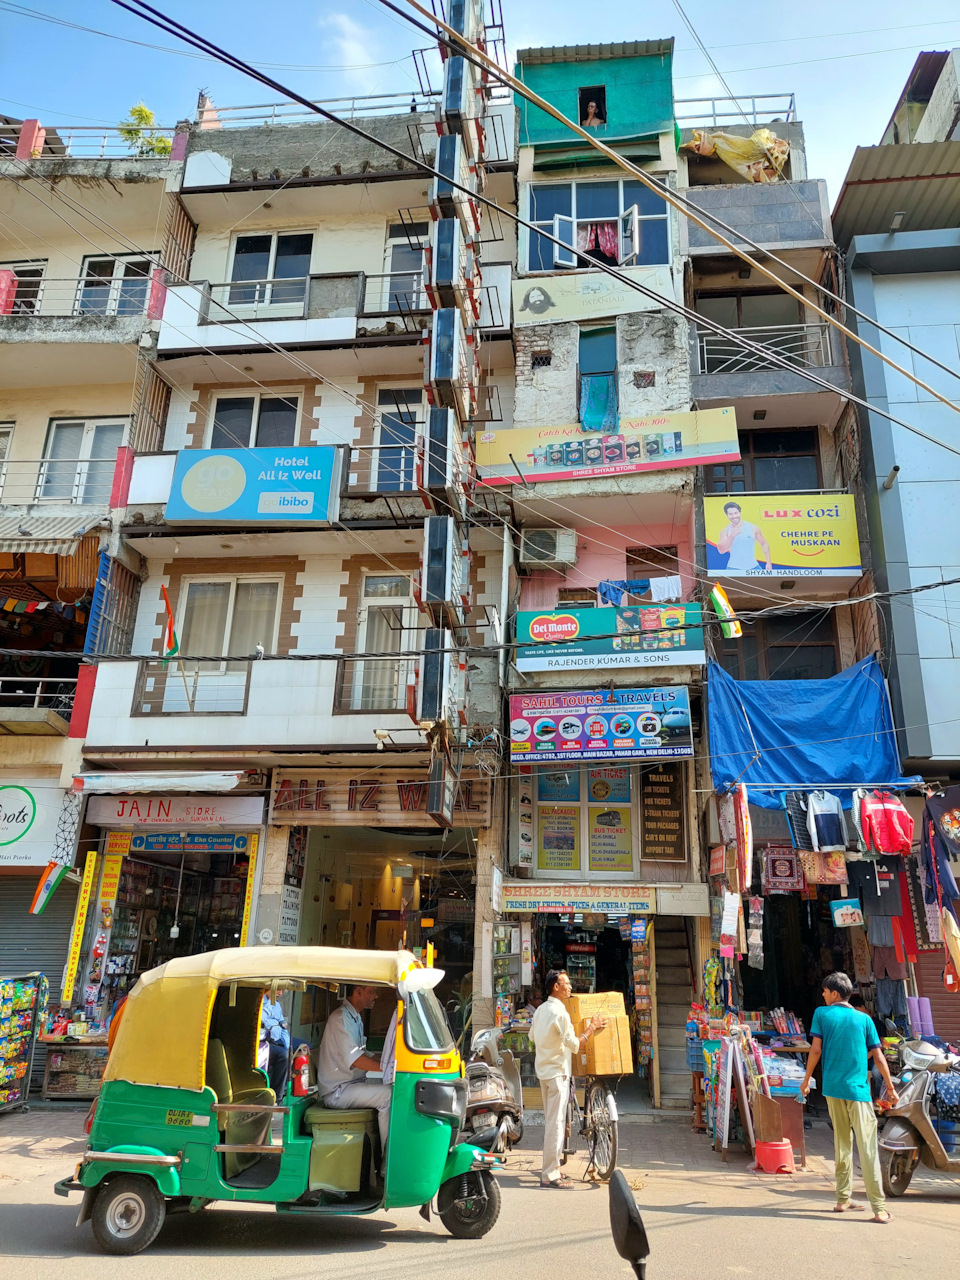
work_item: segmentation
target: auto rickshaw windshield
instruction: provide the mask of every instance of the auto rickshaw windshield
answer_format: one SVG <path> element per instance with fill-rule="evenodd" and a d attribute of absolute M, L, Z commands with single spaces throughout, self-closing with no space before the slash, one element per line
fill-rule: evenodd
<path fill-rule="evenodd" d="M 456 1047 L 443 1009 L 433 990 L 424 989 L 409 993 L 405 1004 L 404 1035 L 408 1049 L 418 1052 L 448 1052 Z"/>

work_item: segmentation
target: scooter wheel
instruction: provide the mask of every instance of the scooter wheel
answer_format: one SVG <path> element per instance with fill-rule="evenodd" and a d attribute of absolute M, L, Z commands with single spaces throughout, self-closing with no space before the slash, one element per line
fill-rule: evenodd
<path fill-rule="evenodd" d="M 132 1255 L 140 1252 L 154 1240 L 163 1224 L 166 1208 L 165 1199 L 154 1181 L 147 1176 L 123 1174 L 102 1185 L 94 1203 L 92 1214 L 92 1225 L 95 1238 L 104 1252 L 116 1255 Z"/>
<path fill-rule="evenodd" d="M 880 1154 L 880 1167 L 882 1184 L 885 1194 L 891 1197 L 900 1197 L 906 1192 L 912 1178 L 914 1169 L 910 1153 L 881 1149 Z"/>

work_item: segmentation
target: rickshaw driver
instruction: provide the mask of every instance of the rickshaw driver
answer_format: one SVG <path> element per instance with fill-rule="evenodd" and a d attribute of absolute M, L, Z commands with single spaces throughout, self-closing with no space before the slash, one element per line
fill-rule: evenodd
<path fill-rule="evenodd" d="M 389 1116 L 392 1090 L 390 1085 L 364 1079 L 366 1071 L 382 1071 L 381 1060 L 368 1053 L 361 1014 L 375 1005 L 381 989 L 376 986 L 354 986 L 346 998 L 330 1017 L 324 1030 L 316 1061 L 318 1092 L 324 1106 L 336 1109 L 377 1108 L 382 1156 L 385 1152 L 389 1126 Z"/>

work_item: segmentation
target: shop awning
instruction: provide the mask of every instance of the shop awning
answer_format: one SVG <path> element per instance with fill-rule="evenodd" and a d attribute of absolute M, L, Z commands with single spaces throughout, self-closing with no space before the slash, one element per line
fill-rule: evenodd
<path fill-rule="evenodd" d="M 216 772 L 153 772 L 147 773 L 118 771 L 113 773 L 76 775 L 73 780 L 72 792 L 87 794 L 138 794 L 150 792 L 170 793 L 225 792 L 235 789 L 244 775 L 244 771 Z"/>
<path fill-rule="evenodd" d="M 902 778 L 892 713 L 882 670 L 873 656 L 830 678 L 821 680 L 794 680 L 736 681 L 716 663 L 708 663 L 710 764 L 715 789 L 722 792 L 741 782 L 747 785 L 749 801 L 762 808 L 778 809 L 783 791 L 822 789 L 836 793 L 844 807 L 850 808 L 852 790 L 857 787 L 904 788 L 921 783 L 920 777 Z"/>
<path fill-rule="evenodd" d="M 73 515 L 40 517 L 28 516 L 0 516 L 0 552 L 8 554 L 20 553 L 51 554 L 71 556 L 77 552 L 80 539 L 92 524 L 99 524 L 101 518 L 99 514 L 91 519 L 90 511 Z"/>

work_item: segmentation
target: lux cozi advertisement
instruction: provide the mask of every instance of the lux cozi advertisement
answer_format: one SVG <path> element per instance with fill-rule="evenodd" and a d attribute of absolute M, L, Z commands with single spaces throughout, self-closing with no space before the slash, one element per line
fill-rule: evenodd
<path fill-rule="evenodd" d="M 706 661 L 700 604 L 680 604 L 619 608 L 611 607 L 517 613 L 516 625 L 517 650 L 515 662 L 520 672 L 579 670 L 631 666 L 702 665 Z"/>
<path fill-rule="evenodd" d="M 478 432 L 475 447 L 478 476 L 482 484 L 497 485 L 587 478 L 701 465 L 706 463 L 736 461 L 740 456 L 735 409 L 729 407 L 689 412 L 666 413 L 640 418 L 619 418 L 617 432 L 608 434 L 585 433 L 580 423 Z"/>
<path fill-rule="evenodd" d="M 724 494 L 704 497 L 704 509 L 708 573 L 741 578 L 771 576 L 808 577 L 847 577 L 861 573 L 859 539 L 853 494 L 800 494 L 780 493 L 767 495 Z"/>
<path fill-rule="evenodd" d="M 686 687 L 669 686 L 660 688 L 583 692 L 522 694 L 510 696 L 510 759 L 535 763 L 613 759 L 692 758 L 693 752 L 689 698 Z"/>

